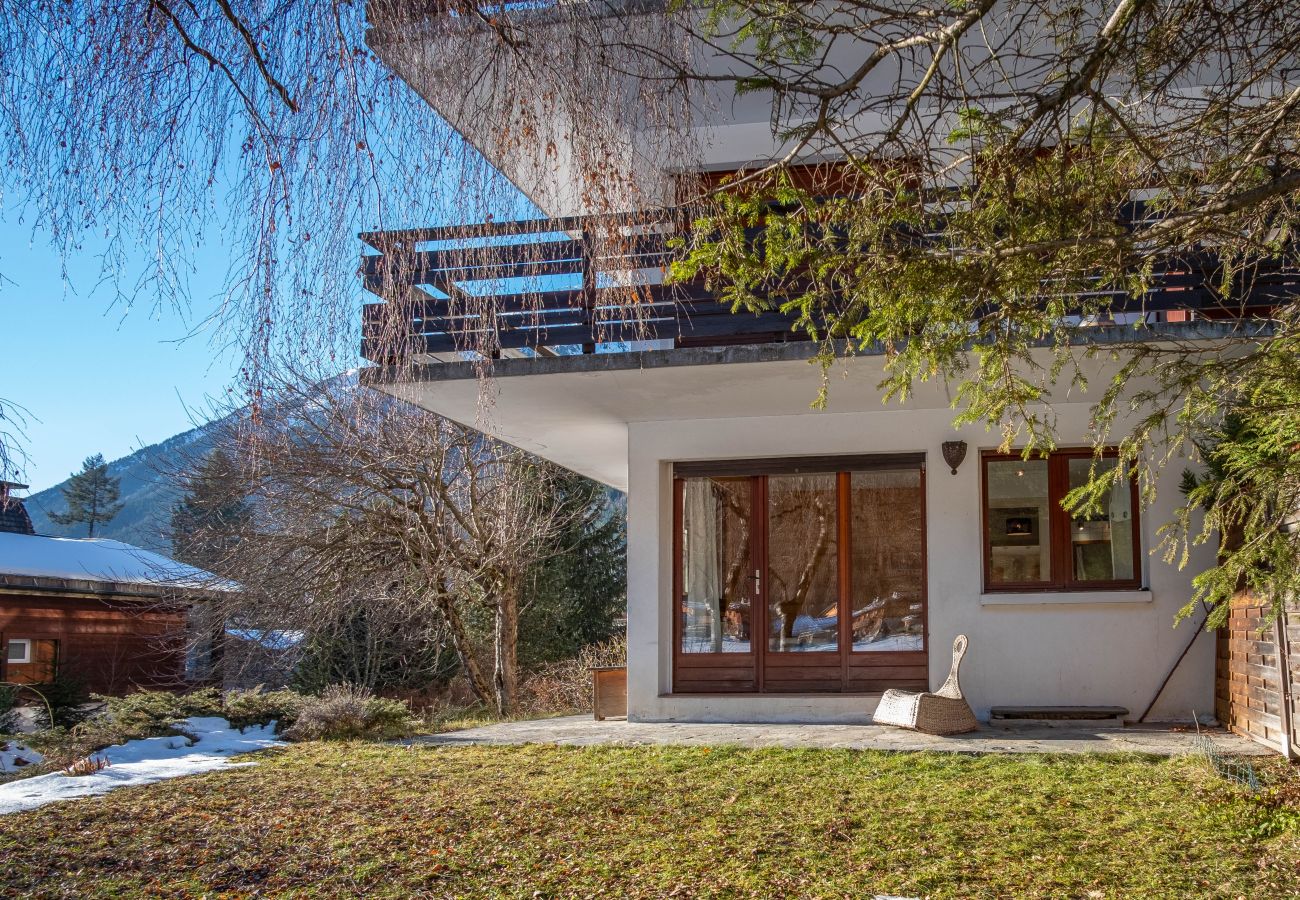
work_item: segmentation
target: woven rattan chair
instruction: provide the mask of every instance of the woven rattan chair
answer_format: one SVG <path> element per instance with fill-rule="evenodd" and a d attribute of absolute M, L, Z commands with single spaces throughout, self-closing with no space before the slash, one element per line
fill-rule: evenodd
<path fill-rule="evenodd" d="M 959 667 L 969 645 L 966 635 L 958 635 L 954 641 L 952 668 L 943 686 L 936 692 L 910 692 L 893 689 L 887 690 L 881 698 L 873 717 L 873 723 L 898 726 L 936 735 L 958 734 L 978 730 L 979 724 L 961 691 L 959 680 Z"/>

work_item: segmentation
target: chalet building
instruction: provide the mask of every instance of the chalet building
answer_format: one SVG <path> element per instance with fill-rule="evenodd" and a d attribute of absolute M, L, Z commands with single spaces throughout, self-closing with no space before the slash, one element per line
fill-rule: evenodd
<path fill-rule="evenodd" d="M 628 494 L 628 716 L 645 721 L 864 721 L 886 688 L 936 689 L 948 674 L 955 635 L 970 636 L 962 687 L 980 718 L 999 705 L 1120 707 L 1155 721 L 1214 717 L 1216 640 L 1197 621 L 1173 622 L 1192 594 L 1192 576 L 1213 560 L 1213 547 L 1197 547 L 1183 570 L 1150 553 L 1179 502 L 1179 463 L 1167 466 L 1153 505 L 1142 509 L 1133 484 L 1114 490 L 1099 518 L 1071 519 L 1058 501 L 1090 471 L 1090 397 L 1064 393 L 1053 405 L 1063 449 L 1043 460 L 996 453 L 998 437 L 979 426 L 954 427 L 950 396 L 936 382 L 923 383 L 904 403 L 881 403 L 882 357 L 863 350 L 833 364 L 828 408 L 811 409 L 821 381 L 813 346 L 780 313 L 734 314 L 697 285 L 665 286 L 662 276 L 680 220 L 671 208 L 674 180 L 739 170 L 778 157 L 763 92 L 699 103 L 700 164 L 686 173 L 639 155 L 624 174 L 647 204 L 615 217 L 587 205 L 561 121 L 532 148 L 499 153 L 480 111 L 495 95 L 482 85 L 461 85 L 474 102 L 453 96 L 438 80 L 438 61 L 473 53 L 444 21 L 440 29 L 396 28 L 378 20 L 369 39 L 373 49 L 543 211 L 544 219 L 364 234 L 363 276 L 379 301 L 366 306 L 364 324 L 367 383 L 452 419 L 483 428 L 482 356 L 493 357 L 489 425 L 496 436 Z M 1195 290 L 1165 290 L 1158 281 L 1151 297 L 1125 316 L 1145 319 L 1152 340 L 1215 338 L 1231 325 L 1206 317 Z M 635 319 L 611 295 L 631 280 L 643 285 Z M 1099 344 L 1131 339 L 1133 330 L 1102 322 L 1091 337 Z M 1091 384 L 1105 384 L 1115 362 L 1081 357 Z M 629 146 L 638 146 L 636 117 L 611 110 L 606 127 L 627 127 Z M 1169 283 L 1196 281 L 1197 271 L 1169 271 Z"/>
<path fill-rule="evenodd" d="M 176 688 L 182 685 L 185 659 L 186 597 L 213 585 L 212 575 L 148 551 L 114 540 L 61 538 L 36 535 L 22 501 L 10 493 L 25 486 L 7 483 L 0 487 L 0 644 L 6 649 L 0 660 L 0 682 L 38 685 L 65 676 L 92 692 L 111 694 L 145 688 Z"/>

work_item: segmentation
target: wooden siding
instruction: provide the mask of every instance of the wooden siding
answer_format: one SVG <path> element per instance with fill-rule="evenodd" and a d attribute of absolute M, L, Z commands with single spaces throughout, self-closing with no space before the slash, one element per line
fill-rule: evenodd
<path fill-rule="evenodd" d="M 1233 599 L 1227 624 L 1217 632 L 1216 648 L 1215 714 L 1221 723 L 1232 731 L 1285 754 L 1295 745 L 1295 697 L 1287 695 L 1283 666 L 1285 659 L 1291 684 L 1300 672 L 1300 660 L 1279 647 L 1278 637 L 1300 639 L 1300 616 L 1291 615 L 1281 624 L 1274 618 L 1271 604 L 1244 592 Z M 1290 703 L 1290 708 L 1284 710 L 1283 703 Z"/>
<path fill-rule="evenodd" d="M 162 609 L 143 602 L 32 594 L 0 594 L 0 640 L 24 639 L 57 641 L 56 672 L 80 682 L 87 690 L 98 693 L 121 693 L 137 688 L 175 688 L 182 684 L 184 669 L 184 614 L 176 609 Z M 10 675 L 24 675 L 7 670 L 18 668 L 0 661 L 0 680 L 10 680 Z"/>
<path fill-rule="evenodd" d="M 1300 754 L 1300 700 L 1297 696 L 1297 685 L 1300 685 L 1300 605 L 1290 604 L 1286 610 L 1279 629 L 1279 635 L 1281 639 L 1280 655 L 1283 665 L 1283 696 L 1290 728 L 1289 755 L 1295 757 Z"/>

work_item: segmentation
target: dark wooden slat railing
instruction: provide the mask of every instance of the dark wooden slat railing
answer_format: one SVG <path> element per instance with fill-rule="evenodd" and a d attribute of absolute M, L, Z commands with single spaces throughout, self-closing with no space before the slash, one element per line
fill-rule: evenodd
<path fill-rule="evenodd" d="M 541 352 L 567 347 L 592 353 L 598 345 L 624 345 L 637 341 L 670 341 L 675 347 L 804 340 L 807 335 L 792 330 L 793 317 L 777 312 L 733 312 L 700 284 L 666 285 L 662 278 L 675 253 L 670 239 L 682 234 L 687 222 L 681 214 L 670 212 L 518 221 L 361 234 L 361 239 L 378 252 L 362 257 L 360 271 L 365 287 L 383 300 L 363 308 L 363 356 L 383 365 L 417 354 L 443 354 L 469 351 L 491 355 L 507 350 L 528 348 Z M 1213 253 L 1189 252 L 1170 259 L 1156 269 L 1149 292 L 1142 298 L 1101 287 L 1086 297 L 1110 299 L 1111 312 L 1226 318 L 1256 314 L 1300 296 L 1300 270 L 1267 265 L 1237 278 L 1226 296 L 1220 292 L 1221 267 Z M 938 239 L 938 233 L 915 236 L 921 241 Z"/>

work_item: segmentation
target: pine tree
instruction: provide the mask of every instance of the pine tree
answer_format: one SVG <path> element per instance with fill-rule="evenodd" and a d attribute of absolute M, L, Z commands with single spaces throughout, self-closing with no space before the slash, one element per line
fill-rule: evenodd
<path fill-rule="evenodd" d="M 551 541 L 548 554 L 534 567 L 526 588 L 521 621 L 521 662 L 527 666 L 572 657 L 585 646 L 608 639 L 619 631 L 618 621 L 626 611 L 626 548 L 625 515 L 621 498 L 616 499 L 602 486 L 580 475 L 565 473 L 555 481 L 549 502 L 560 508 L 565 526 Z"/>
<path fill-rule="evenodd" d="M 185 492 L 172 509 L 170 528 L 173 554 L 176 559 L 209 571 L 220 572 L 228 567 L 226 562 L 251 518 L 246 483 L 228 455 L 222 449 L 214 449 L 197 469 L 182 479 Z"/>
<path fill-rule="evenodd" d="M 71 476 L 67 485 L 62 490 L 68 509 L 63 513 L 53 513 L 50 517 L 56 524 L 66 525 L 84 523 L 88 525 L 88 537 L 94 537 L 95 527 L 107 523 L 120 513 L 124 504 L 118 502 L 120 494 L 120 478 L 110 477 L 102 454 L 96 454 L 85 459 L 81 471 Z"/>

